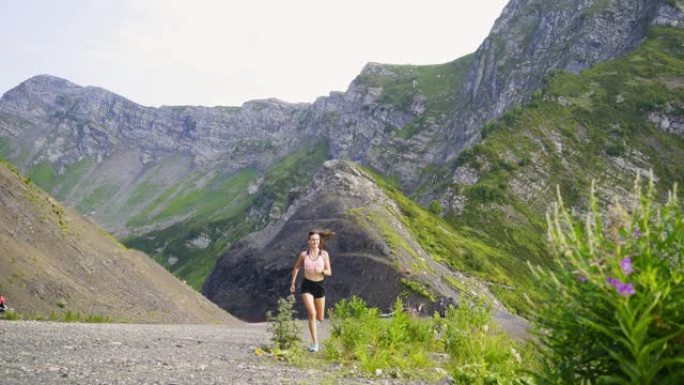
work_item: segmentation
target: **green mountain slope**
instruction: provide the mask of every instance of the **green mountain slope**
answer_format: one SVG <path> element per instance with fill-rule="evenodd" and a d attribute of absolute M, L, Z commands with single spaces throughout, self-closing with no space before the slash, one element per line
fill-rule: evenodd
<path fill-rule="evenodd" d="M 555 73 L 546 80 L 544 88 L 537 92 L 529 105 L 515 108 L 498 120 L 488 123 L 483 132 L 483 141 L 463 152 L 458 159 L 437 169 L 428 170 L 431 181 L 418 190 L 414 197 L 426 204 L 432 201 L 434 206 L 442 210 L 447 221 L 457 229 L 465 229 L 504 256 L 493 264 L 517 287 L 525 288 L 529 279 L 524 261 L 544 264 L 547 259 L 545 245 L 545 212 L 549 203 L 554 201 L 557 185 L 567 204 L 580 208 L 585 207 L 591 181 L 595 180 L 599 195 L 605 201 L 611 201 L 615 195 L 628 202 L 635 175 L 653 170 L 661 191 L 666 191 L 674 183 L 684 181 L 684 137 L 681 131 L 677 134 L 666 131 L 676 130 L 676 122 L 684 122 L 684 31 L 667 28 L 653 28 L 643 43 L 635 51 L 620 59 L 600 64 L 579 74 Z M 494 287 L 493 291 L 505 300 L 508 294 Z M 462 175 L 474 175 L 475 183 Z M 661 119 L 666 116 L 669 126 Z"/>

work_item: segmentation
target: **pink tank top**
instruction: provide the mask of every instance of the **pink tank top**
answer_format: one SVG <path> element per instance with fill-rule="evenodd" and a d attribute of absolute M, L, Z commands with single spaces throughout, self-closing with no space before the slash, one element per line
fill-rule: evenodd
<path fill-rule="evenodd" d="M 316 259 L 312 259 L 309 250 L 307 250 L 307 254 L 305 258 L 304 265 L 305 270 L 310 270 L 315 271 L 316 268 L 320 268 L 323 269 L 324 267 L 324 260 L 322 255 L 322 251 L 319 250 L 318 256 Z"/>

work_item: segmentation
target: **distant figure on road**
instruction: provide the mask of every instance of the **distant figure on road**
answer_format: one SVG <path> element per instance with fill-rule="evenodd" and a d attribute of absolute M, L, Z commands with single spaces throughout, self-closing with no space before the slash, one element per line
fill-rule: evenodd
<path fill-rule="evenodd" d="M 6 307 L 5 303 L 6 299 L 1 293 L 0 295 L 0 312 L 4 312 L 6 309 Z"/>
<path fill-rule="evenodd" d="M 293 295 L 296 291 L 295 286 L 296 279 L 300 268 L 304 265 L 304 277 L 301 287 L 301 291 L 302 299 L 308 314 L 308 324 L 312 339 L 312 343 L 308 350 L 312 352 L 317 352 L 319 348 L 317 333 L 317 324 L 324 319 L 325 305 L 325 291 L 323 285 L 324 278 L 332 274 L 329 255 L 325 249 L 325 241 L 335 234 L 328 230 L 311 230 L 308 236 L 308 249 L 299 253 L 297 260 L 292 271 L 290 291 Z"/>

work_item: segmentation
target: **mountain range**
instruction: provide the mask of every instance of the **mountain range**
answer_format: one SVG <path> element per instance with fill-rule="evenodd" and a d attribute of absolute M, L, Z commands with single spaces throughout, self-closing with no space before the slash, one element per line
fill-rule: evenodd
<path fill-rule="evenodd" d="M 607 202 L 615 196 L 628 203 L 634 176 L 653 170 L 658 183 L 668 186 L 684 179 L 684 124 L 683 5 L 678 1 L 612 0 L 529 1 L 511 0 L 477 52 L 445 64 L 420 66 L 368 63 L 345 92 L 333 92 L 309 104 L 291 104 L 274 99 L 250 101 L 239 107 L 142 106 L 98 87 L 83 87 L 47 74 L 29 79 L 0 97 L 0 155 L 46 191 L 112 232 L 127 246 L 142 250 L 221 306 L 246 319 L 260 319 L 287 290 L 287 274 L 310 226 L 330 227 L 338 233 L 330 247 L 336 274 L 330 282 L 333 300 L 357 293 L 380 307 L 388 307 L 400 293 L 436 308 L 439 300 L 456 301 L 464 295 L 485 295 L 502 302 L 502 318 L 527 309 L 522 293 L 532 294 L 525 262 L 547 264 L 544 214 L 558 187 L 566 202 L 582 211 L 591 181 L 596 179 L 600 197 Z"/>

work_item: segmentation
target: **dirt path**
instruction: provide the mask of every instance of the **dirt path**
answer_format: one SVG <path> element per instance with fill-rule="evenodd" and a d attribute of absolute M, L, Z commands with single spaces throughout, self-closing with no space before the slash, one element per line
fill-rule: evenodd
<path fill-rule="evenodd" d="M 270 341 L 265 324 L 244 324 L 236 326 L 192 325 L 85 324 L 23 321 L 2 321 L 0 325 L 0 385 L 33 384 L 53 385 L 60 384 L 107 385 L 120 384 L 208 384 L 310 384 L 333 383 L 356 384 L 396 384 L 395 380 L 383 379 L 343 378 L 326 368 L 312 369 L 296 368 L 267 357 L 259 357 L 254 354 L 256 348 Z M 322 334 L 326 335 L 328 325 L 324 324 Z M 309 333 L 302 327 L 304 334 Z"/>

